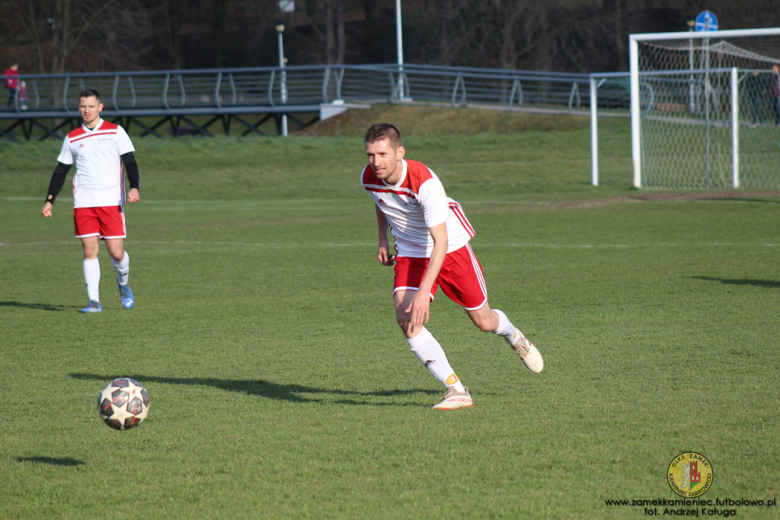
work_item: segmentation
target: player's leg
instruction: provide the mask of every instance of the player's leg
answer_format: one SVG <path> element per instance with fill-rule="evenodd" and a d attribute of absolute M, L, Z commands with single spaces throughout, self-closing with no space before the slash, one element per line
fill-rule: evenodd
<path fill-rule="evenodd" d="M 469 244 L 448 255 L 439 277 L 439 283 L 447 296 L 454 301 L 462 306 L 473 323 L 481 330 L 485 332 L 491 332 L 504 338 L 532 372 L 538 373 L 543 370 L 543 360 L 537 348 L 513 325 L 502 311 L 491 308 L 488 302 L 486 286 L 481 266 Z"/>
<path fill-rule="evenodd" d="M 543 358 L 537 349 L 508 318 L 500 309 L 493 309 L 486 303 L 482 308 L 475 310 L 466 309 L 467 314 L 478 328 L 485 332 L 492 332 L 497 335 L 503 337 L 530 370 L 535 373 L 542 372 L 544 365 Z"/>
<path fill-rule="evenodd" d="M 134 304 L 134 296 L 129 285 L 129 256 L 124 247 L 124 240 L 126 233 L 124 214 L 120 206 L 100 208 L 101 226 L 101 232 L 112 260 L 112 264 L 117 272 L 117 283 L 123 307 L 127 309 L 132 308 Z"/>
<path fill-rule="evenodd" d="M 447 357 L 439 343 L 425 327 L 411 329 L 411 316 L 406 311 L 416 294 L 416 289 L 422 280 L 427 264 L 420 259 L 396 258 L 394 299 L 397 321 L 406 338 L 412 352 L 437 380 L 445 386 L 446 391 L 441 402 L 432 407 L 437 410 L 447 410 L 473 406 L 472 399 L 467 390 L 463 385 L 449 363 Z"/>
<path fill-rule="evenodd" d="M 88 306 L 80 310 L 84 313 L 101 312 L 102 308 L 100 304 L 99 289 L 99 285 L 101 273 L 98 257 L 99 247 L 99 236 L 87 236 L 81 238 L 84 255 L 83 266 L 84 274 L 89 300 Z"/>
<path fill-rule="evenodd" d="M 412 352 L 431 373 L 437 379 L 446 387 L 453 386 L 459 391 L 464 391 L 462 384 L 449 363 L 441 346 L 426 327 L 411 329 L 409 314 L 405 312 L 415 295 L 416 291 L 407 290 L 396 292 L 394 296 L 397 321 L 406 337 Z"/>
<path fill-rule="evenodd" d="M 88 306 L 81 309 L 81 313 L 93 313 L 102 311 L 99 295 L 100 267 L 98 259 L 99 245 L 99 223 L 93 208 L 75 208 L 74 215 L 75 236 L 81 240 L 84 256 L 83 269 L 89 300 Z"/>
<path fill-rule="evenodd" d="M 125 251 L 122 237 L 117 239 L 105 239 L 106 246 L 112 259 L 112 264 L 117 272 L 117 283 L 120 285 L 127 285 L 129 280 L 129 254 Z"/>

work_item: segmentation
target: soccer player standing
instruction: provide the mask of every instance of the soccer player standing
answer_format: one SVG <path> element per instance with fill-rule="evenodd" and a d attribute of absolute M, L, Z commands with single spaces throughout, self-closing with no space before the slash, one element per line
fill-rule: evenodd
<path fill-rule="evenodd" d="M 451 410 L 474 405 L 471 396 L 451 367 L 441 346 L 424 325 L 429 319 L 429 307 L 439 285 L 448 297 L 462 306 L 475 325 L 484 332 L 492 332 L 504 338 L 533 373 L 543 371 L 543 359 L 536 347 L 512 324 L 503 312 L 488 305 L 486 288 L 481 266 L 468 243 L 474 232 L 459 204 L 446 196 L 443 186 L 434 172 L 419 162 L 404 159 L 405 152 L 399 131 L 392 124 L 380 123 L 370 127 L 365 136 L 365 146 L 369 164 L 360 174 L 361 184 L 375 202 L 379 239 L 377 258 L 383 265 L 394 266 L 395 273 L 393 294 L 397 321 L 406 337 L 411 350 L 424 365 L 446 388 L 441 402 L 432 407 L 436 410 Z M 393 233 L 396 255 L 390 255 L 387 228 Z"/>
<path fill-rule="evenodd" d="M 81 239 L 84 253 L 84 272 L 89 300 L 88 306 L 81 309 L 82 313 L 102 312 L 99 295 L 100 267 L 98 259 L 99 239 L 104 240 L 116 271 L 121 303 L 126 310 L 134 306 L 134 297 L 128 283 L 129 271 L 129 256 L 124 249 L 124 240 L 126 233 L 123 205 L 127 202 L 134 203 L 139 201 L 139 171 L 134 156 L 134 148 L 128 135 L 122 127 L 104 120 L 99 116 L 103 108 L 98 91 L 87 89 L 80 93 L 78 106 L 83 122 L 82 126 L 70 132 L 64 140 L 57 166 L 53 173 L 45 203 L 41 212 L 44 217 L 51 217 L 53 204 L 64 183 L 71 166 L 76 163 L 76 172 L 73 181 L 75 236 Z M 124 163 L 131 190 L 127 194 L 122 163 Z"/>

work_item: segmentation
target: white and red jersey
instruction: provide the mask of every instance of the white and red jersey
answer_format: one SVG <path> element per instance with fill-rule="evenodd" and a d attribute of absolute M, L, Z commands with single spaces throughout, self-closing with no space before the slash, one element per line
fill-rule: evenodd
<path fill-rule="evenodd" d="M 402 177 L 395 185 L 390 185 L 375 175 L 370 165 L 363 170 L 360 177 L 362 185 L 386 217 L 393 235 L 398 256 L 417 258 L 429 258 L 435 245 L 428 229 L 446 222 L 448 237 L 448 253 L 456 250 L 466 245 L 475 233 L 458 203 L 448 198 L 442 184 L 434 172 L 420 162 L 402 159 Z"/>
<path fill-rule="evenodd" d="M 91 130 L 84 125 L 68 133 L 64 141 L 58 162 L 69 165 L 75 164 L 77 169 L 73 179 L 73 188 L 74 208 L 115 206 L 125 204 L 125 181 L 121 155 L 135 151 L 130 138 L 122 127 L 100 119 L 96 127 Z"/>

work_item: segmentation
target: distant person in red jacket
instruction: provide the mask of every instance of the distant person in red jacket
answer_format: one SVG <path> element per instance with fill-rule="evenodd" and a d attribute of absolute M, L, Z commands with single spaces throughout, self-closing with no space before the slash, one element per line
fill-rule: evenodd
<path fill-rule="evenodd" d="M 5 86 L 8 90 L 10 94 L 7 102 L 7 106 L 10 106 L 14 104 L 15 97 L 16 91 L 18 87 L 18 64 L 14 63 L 5 71 L 4 76 L 13 76 L 5 79 Z"/>

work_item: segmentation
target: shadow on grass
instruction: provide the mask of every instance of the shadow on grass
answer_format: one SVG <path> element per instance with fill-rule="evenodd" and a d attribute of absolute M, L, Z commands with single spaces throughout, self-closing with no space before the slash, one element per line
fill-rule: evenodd
<path fill-rule="evenodd" d="M 727 279 L 703 276 L 694 276 L 690 278 L 708 281 L 713 281 L 733 285 L 748 285 L 766 288 L 780 288 L 780 281 L 748 279 Z"/>
<path fill-rule="evenodd" d="M 143 384 L 154 382 L 167 384 L 197 386 L 210 386 L 218 389 L 295 403 L 323 402 L 324 399 L 306 397 L 307 394 L 329 394 L 344 397 L 334 403 L 341 404 L 380 406 L 419 406 L 414 403 L 381 403 L 358 400 L 353 398 L 390 397 L 408 395 L 417 393 L 428 394 L 440 394 L 440 391 L 420 389 L 392 390 L 365 392 L 307 387 L 302 385 L 284 385 L 261 380 L 237 380 L 210 378 L 175 378 L 140 375 L 125 375 Z M 103 381 L 107 382 L 119 376 L 77 373 L 69 374 L 74 379 Z"/>
<path fill-rule="evenodd" d="M 55 305 L 39 303 L 27 303 L 11 301 L 0 302 L 0 307 L 14 307 L 27 308 L 37 310 L 42 310 L 55 312 L 76 309 L 80 308 L 77 306 L 71 306 Z"/>
<path fill-rule="evenodd" d="M 28 462 L 39 463 L 57 466 L 75 466 L 86 465 L 83 461 L 77 459 L 34 456 L 35 457 L 17 457 L 16 461 L 23 462 Z"/>

